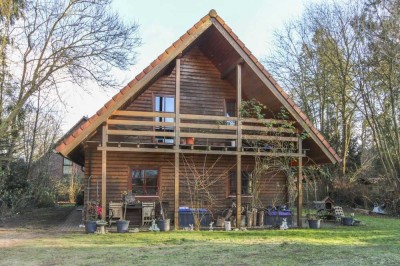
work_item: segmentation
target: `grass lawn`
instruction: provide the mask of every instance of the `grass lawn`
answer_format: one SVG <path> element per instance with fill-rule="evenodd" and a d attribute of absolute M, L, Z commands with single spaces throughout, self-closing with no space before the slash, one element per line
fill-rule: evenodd
<path fill-rule="evenodd" d="M 0 230 L 0 265 L 181 265 L 360 265 L 400 265 L 400 219 L 370 217 L 357 217 L 367 225 L 351 227 L 339 226 L 326 229 L 315 230 L 307 229 L 293 229 L 285 231 L 275 230 L 228 232 L 210 232 L 206 231 L 196 232 L 188 232 L 184 231 L 160 233 L 134 233 L 124 234 L 110 233 L 105 235 L 63 234 L 58 233 L 54 230 L 50 233 L 42 229 L 32 232 L 32 229 L 16 229 L 12 232 L 5 233 L 4 229 Z M 20 238 L 14 242 L 9 237 Z M 8 244 L 4 244 L 7 239 Z"/>

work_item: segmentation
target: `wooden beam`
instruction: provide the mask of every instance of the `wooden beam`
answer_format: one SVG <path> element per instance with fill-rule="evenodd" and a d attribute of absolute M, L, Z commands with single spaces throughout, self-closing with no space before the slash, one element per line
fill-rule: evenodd
<path fill-rule="evenodd" d="M 299 165 L 297 183 L 298 200 L 297 213 L 297 224 L 300 229 L 302 226 L 302 211 L 303 203 L 302 186 L 303 174 L 302 176 L 303 166 L 303 156 L 301 156 L 302 154 L 302 140 L 299 136 L 298 146 L 298 150 L 299 156 L 298 155 Z"/>
<path fill-rule="evenodd" d="M 236 159 L 236 189 L 236 224 L 237 228 L 240 228 L 241 222 L 241 186 L 242 188 L 241 179 L 241 155 L 239 154 L 237 154 Z"/>
<path fill-rule="evenodd" d="M 236 121 L 237 117 L 216 116 L 206 115 L 185 114 L 180 114 L 181 119 L 199 120 L 204 120 L 221 121 Z"/>
<path fill-rule="evenodd" d="M 242 136 L 241 117 L 240 111 L 242 99 L 242 77 L 241 65 L 239 64 L 237 64 L 237 71 L 236 86 L 237 96 L 236 94 L 237 99 L 236 108 L 237 109 L 236 111 L 238 119 L 237 120 L 237 151 L 240 151 L 242 146 Z"/>
<path fill-rule="evenodd" d="M 175 130 L 175 145 L 174 147 L 177 152 L 180 146 L 180 100 L 181 78 L 181 59 L 177 57 L 176 62 L 176 83 L 175 106 L 175 121 L 176 125 Z M 177 231 L 179 228 L 179 173 L 180 163 L 179 164 L 180 157 L 178 151 L 175 155 L 175 161 L 174 184 L 174 231 Z"/>
<path fill-rule="evenodd" d="M 170 127 L 174 127 L 176 123 L 172 122 L 165 122 L 147 121 L 138 121 L 128 120 L 112 119 L 108 119 L 107 122 L 108 125 L 115 125 L 142 126 L 151 126 L 155 127 L 157 126 Z"/>
<path fill-rule="evenodd" d="M 267 152 L 249 152 L 245 151 L 237 152 L 239 151 L 211 150 L 204 150 L 186 149 L 174 150 L 176 149 L 154 148 L 148 148 L 126 147 L 122 147 L 108 146 L 106 147 L 97 147 L 97 150 L 101 151 L 106 150 L 106 151 L 129 152 L 135 152 L 158 153 L 175 153 L 180 152 L 178 153 L 199 154 L 203 154 L 226 155 L 236 155 L 240 154 L 243 156 L 255 156 L 276 157 L 296 157 L 300 155 L 296 153 L 289 153 Z M 306 155 L 302 155 L 302 157 L 306 157 Z"/>
<path fill-rule="evenodd" d="M 176 122 L 175 131 L 175 149 L 179 149 L 180 141 L 180 99 L 181 79 L 181 59 L 177 57 L 176 62 L 176 79 L 175 98 L 175 124 Z"/>
<path fill-rule="evenodd" d="M 162 112 L 154 112 L 136 111 L 127 111 L 117 110 L 112 113 L 113 116 L 120 116 L 139 117 L 157 117 L 174 118 L 175 116 L 175 114 L 174 113 Z"/>
<path fill-rule="evenodd" d="M 242 118 L 242 122 L 245 123 L 249 123 L 266 124 L 276 125 L 287 124 L 294 124 L 295 122 L 296 121 L 286 120 L 271 119 L 267 119 L 249 118 Z"/>
<path fill-rule="evenodd" d="M 180 164 L 179 162 L 180 158 L 179 153 L 175 153 L 175 165 L 174 184 L 174 229 L 175 231 L 179 229 L 179 184 L 179 170 Z"/>
<path fill-rule="evenodd" d="M 237 130 L 237 127 L 234 125 L 225 125 L 211 124 L 207 124 L 189 123 L 180 123 L 180 127 L 183 128 L 196 128 L 207 129 L 232 130 Z"/>
<path fill-rule="evenodd" d="M 240 152 L 242 149 L 242 133 L 241 122 L 240 118 L 241 118 L 240 110 L 242 98 L 242 81 L 241 64 L 237 64 L 236 68 L 237 68 L 236 86 L 237 88 L 237 102 L 236 106 L 238 119 L 237 122 L 237 140 L 236 138 L 237 146 L 237 150 L 238 152 L 236 161 L 237 161 L 236 177 L 237 177 L 236 183 L 237 187 L 236 196 L 236 222 L 237 228 L 240 228 L 241 222 L 241 186 L 242 188 L 241 179 L 241 156 Z"/>
<path fill-rule="evenodd" d="M 274 127 L 258 126 L 243 125 L 241 126 L 242 130 L 260 131 L 263 132 L 270 132 L 287 133 L 297 133 L 295 129 L 278 127 Z"/>
<path fill-rule="evenodd" d="M 107 150 L 102 150 L 102 166 L 101 170 L 102 176 L 102 180 L 101 185 L 102 183 L 101 192 L 101 203 L 102 211 L 101 218 L 102 220 L 106 220 L 106 205 L 107 207 L 106 199 L 107 183 L 106 185 L 107 179 L 106 181 L 107 167 Z M 107 129 L 107 125 L 103 125 L 102 130 L 102 146 L 105 148 L 108 140 Z"/>
<path fill-rule="evenodd" d="M 233 139 L 233 140 L 237 138 L 237 135 L 233 134 L 220 134 L 202 133 L 196 133 L 182 132 L 181 131 L 180 136 L 185 137 L 205 138 L 214 139 Z"/>
<path fill-rule="evenodd" d="M 242 134 L 242 139 L 260 140 L 264 140 L 279 141 L 296 142 L 298 141 L 298 138 L 294 137 L 276 136 L 260 135 L 256 135 L 244 134 L 243 136 Z"/>
<path fill-rule="evenodd" d="M 221 74 L 221 79 L 225 79 L 238 67 L 236 66 L 244 63 L 244 62 L 243 58 L 241 58 L 238 60 L 233 64 L 224 70 Z"/>
<path fill-rule="evenodd" d="M 175 137 L 175 133 L 173 132 L 154 131 L 147 131 L 129 130 L 109 130 L 107 131 L 109 135 L 116 135 L 135 136 L 160 136 L 171 137 Z"/>

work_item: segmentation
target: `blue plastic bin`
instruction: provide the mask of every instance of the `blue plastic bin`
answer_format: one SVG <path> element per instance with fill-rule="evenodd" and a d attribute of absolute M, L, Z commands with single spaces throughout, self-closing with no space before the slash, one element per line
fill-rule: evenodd
<path fill-rule="evenodd" d="M 178 210 L 179 218 L 179 226 L 182 227 L 189 227 L 189 223 L 194 225 L 194 214 L 197 213 L 200 215 L 201 222 L 200 223 L 201 226 L 209 226 L 209 225 L 211 221 L 211 216 L 207 209 L 196 209 L 185 207 L 179 207 L 179 212 Z"/>
<path fill-rule="evenodd" d="M 267 210 L 265 213 L 265 220 L 264 224 L 267 225 L 276 226 L 280 226 L 282 223 L 282 219 L 285 218 L 286 218 L 287 224 L 289 227 L 292 226 L 292 213 L 290 210 L 286 210 L 276 211 L 277 210 L 269 211 Z"/>

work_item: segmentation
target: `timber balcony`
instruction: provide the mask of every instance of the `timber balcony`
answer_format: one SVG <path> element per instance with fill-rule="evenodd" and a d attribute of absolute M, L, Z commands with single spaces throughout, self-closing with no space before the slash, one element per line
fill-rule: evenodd
<path fill-rule="evenodd" d="M 160 152 L 171 153 L 198 153 L 221 154 L 259 155 L 284 156 L 305 156 L 298 149 L 299 138 L 297 130 L 293 127 L 287 127 L 288 121 L 284 120 L 268 119 L 243 118 L 219 116 L 188 114 L 180 114 L 161 112 L 123 111 L 114 111 L 103 127 L 103 133 L 102 142 L 99 146 L 98 150 L 115 151 Z"/>

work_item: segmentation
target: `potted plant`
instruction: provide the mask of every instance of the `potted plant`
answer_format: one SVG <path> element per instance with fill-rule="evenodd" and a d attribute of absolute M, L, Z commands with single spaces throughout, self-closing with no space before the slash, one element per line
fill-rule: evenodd
<path fill-rule="evenodd" d="M 167 212 L 163 205 L 162 200 L 160 195 L 159 202 L 160 210 L 160 214 L 158 218 L 156 223 L 160 230 L 161 231 L 169 231 L 170 229 L 170 219 L 167 218 Z"/>
<path fill-rule="evenodd" d="M 85 225 L 85 232 L 88 233 L 95 233 L 97 229 L 97 225 L 96 221 L 98 220 L 98 212 L 97 203 L 93 201 L 87 204 L 85 209 L 86 213 Z"/>
<path fill-rule="evenodd" d="M 308 213 L 307 215 L 307 219 L 309 226 L 309 228 L 314 229 L 319 229 L 320 227 L 320 222 L 321 220 L 317 214 L 312 214 Z"/>
<path fill-rule="evenodd" d="M 193 137 L 186 137 L 186 144 L 189 145 L 194 145 L 195 143 L 195 138 Z"/>
<path fill-rule="evenodd" d="M 354 222 L 354 221 L 353 217 L 342 217 L 342 224 L 346 226 L 352 226 Z"/>
<path fill-rule="evenodd" d="M 130 220 L 125 220 L 126 214 L 127 205 L 133 200 L 134 200 L 135 196 L 134 195 L 130 193 L 131 194 L 125 194 L 123 198 L 124 198 L 124 210 L 123 217 L 119 220 L 116 222 L 117 226 L 117 232 L 120 233 L 124 233 L 128 232 Z"/>

